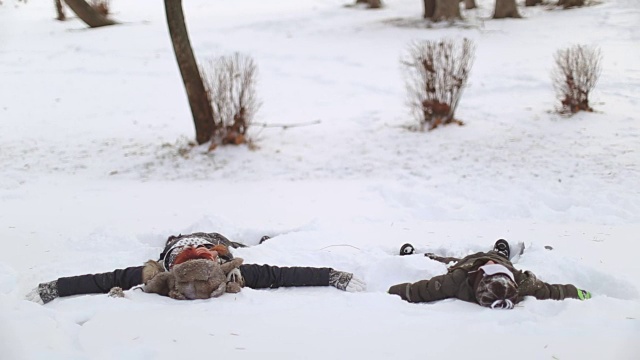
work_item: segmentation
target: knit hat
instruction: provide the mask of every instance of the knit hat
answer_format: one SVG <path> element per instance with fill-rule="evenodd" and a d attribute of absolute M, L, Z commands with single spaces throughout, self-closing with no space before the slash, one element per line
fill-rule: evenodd
<path fill-rule="evenodd" d="M 517 286 L 513 278 L 513 274 L 505 268 L 506 271 L 497 272 L 495 268 L 489 268 L 487 272 L 483 272 L 482 276 L 475 290 L 476 301 L 482 306 L 489 307 L 493 309 L 512 309 L 517 301 Z"/>

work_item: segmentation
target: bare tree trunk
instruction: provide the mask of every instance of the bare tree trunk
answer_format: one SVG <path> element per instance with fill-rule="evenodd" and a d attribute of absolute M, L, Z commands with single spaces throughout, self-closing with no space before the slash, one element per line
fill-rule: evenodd
<path fill-rule="evenodd" d="M 477 8 L 477 6 L 475 2 L 475 0 L 464 0 L 465 5 L 465 9 L 468 9 L 466 10 Z"/>
<path fill-rule="evenodd" d="M 65 2 L 72 11 L 84 22 L 91 28 L 106 26 L 116 24 L 116 22 L 109 19 L 99 13 L 84 0 L 65 0 Z"/>
<path fill-rule="evenodd" d="M 436 3 L 436 0 L 423 0 L 424 8 L 424 14 L 423 18 L 428 19 L 432 19 L 435 12 Z"/>
<path fill-rule="evenodd" d="M 436 0 L 435 12 L 432 18 L 433 21 L 450 20 L 458 19 L 462 19 L 461 13 L 460 11 L 459 0 Z"/>
<path fill-rule="evenodd" d="M 565 9 L 573 7 L 577 7 L 584 6 L 584 0 L 559 0 L 557 6 L 563 6 L 564 10 Z"/>
<path fill-rule="evenodd" d="M 170 35 L 174 51 L 185 87 L 195 126 L 196 132 L 196 140 L 198 144 L 203 144 L 210 140 L 213 134 L 215 126 L 213 115 L 213 111 L 210 100 L 207 95 L 201 75 L 195 59 L 188 35 L 182 7 L 182 0 L 164 0 L 166 16 Z"/>
<path fill-rule="evenodd" d="M 517 7 L 515 0 L 496 0 L 494 13 L 493 17 L 494 19 L 507 18 L 507 17 L 512 18 L 521 18 L 521 16 L 518 12 Z"/>
<path fill-rule="evenodd" d="M 63 7 L 62 2 L 62 0 L 54 0 L 55 4 L 57 16 L 56 20 L 62 21 L 66 20 L 66 18 Z"/>
<path fill-rule="evenodd" d="M 542 3 L 542 0 L 525 0 L 525 6 L 534 6 Z"/>

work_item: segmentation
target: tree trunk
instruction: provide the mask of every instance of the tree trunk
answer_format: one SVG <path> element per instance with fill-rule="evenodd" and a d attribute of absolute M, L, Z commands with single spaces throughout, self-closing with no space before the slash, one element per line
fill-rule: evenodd
<path fill-rule="evenodd" d="M 436 0 L 423 0 L 424 8 L 424 14 L 423 18 L 427 19 L 431 19 L 434 15 L 435 11 Z"/>
<path fill-rule="evenodd" d="M 584 6 L 584 0 L 559 0 L 557 6 L 563 6 L 564 10 L 565 9 L 573 7 L 579 7 Z"/>
<path fill-rule="evenodd" d="M 477 6 L 475 2 L 475 0 L 464 0 L 465 5 L 465 9 L 470 10 L 468 9 L 473 9 L 477 8 Z"/>
<path fill-rule="evenodd" d="M 517 7 L 515 0 L 496 0 L 494 14 L 493 18 L 496 19 L 511 17 L 509 18 L 522 18 L 518 12 Z"/>
<path fill-rule="evenodd" d="M 116 22 L 109 19 L 99 13 L 84 0 L 65 0 L 65 2 L 70 9 L 84 22 L 90 27 L 92 28 L 111 25 L 116 24 Z"/>
<path fill-rule="evenodd" d="M 459 0 L 436 0 L 435 11 L 433 15 L 432 20 L 436 22 L 443 20 L 447 20 L 462 19 L 459 4 Z"/>
<path fill-rule="evenodd" d="M 198 144 L 202 144 L 210 140 L 213 134 L 215 126 L 213 116 L 212 105 L 205 89 L 204 84 L 195 59 L 188 35 L 182 7 L 182 0 L 164 0 L 166 16 L 170 35 L 174 51 L 185 87 L 195 126 L 196 132 L 196 140 Z"/>
<path fill-rule="evenodd" d="M 54 0 L 55 4 L 57 16 L 56 20 L 62 21 L 66 20 L 66 18 L 63 7 L 62 2 L 62 0 Z"/>
<path fill-rule="evenodd" d="M 525 6 L 534 6 L 542 3 L 542 0 L 525 0 Z"/>

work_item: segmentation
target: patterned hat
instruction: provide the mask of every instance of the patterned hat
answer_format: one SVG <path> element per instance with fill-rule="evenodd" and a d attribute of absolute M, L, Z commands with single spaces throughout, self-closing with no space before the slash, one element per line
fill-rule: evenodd
<path fill-rule="evenodd" d="M 493 309 L 512 309 L 517 301 L 517 285 L 512 280 L 509 275 L 502 273 L 497 273 L 492 275 L 484 275 L 479 282 L 476 288 L 475 293 L 476 299 L 481 306 L 489 307 Z"/>

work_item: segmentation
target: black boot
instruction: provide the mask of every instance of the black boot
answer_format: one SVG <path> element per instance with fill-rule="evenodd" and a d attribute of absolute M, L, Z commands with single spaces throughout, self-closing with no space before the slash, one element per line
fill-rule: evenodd
<path fill-rule="evenodd" d="M 415 253 L 415 249 L 412 244 L 407 243 L 401 246 L 400 253 L 401 256 L 414 254 Z"/>
<path fill-rule="evenodd" d="M 262 236 L 262 237 L 259 242 L 259 244 L 261 244 L 266 241 L 270 239 L 271 237 L 267 235 L 266 235 Z"/>
<path fill-rule="evenodd" d="M 494 251 L 500 255 L 507 259 L 510 259 L 510 248 L 509 244 L 506 240 L 502 239 L 500 239 L 495 242 L 493 250 Z"/>

